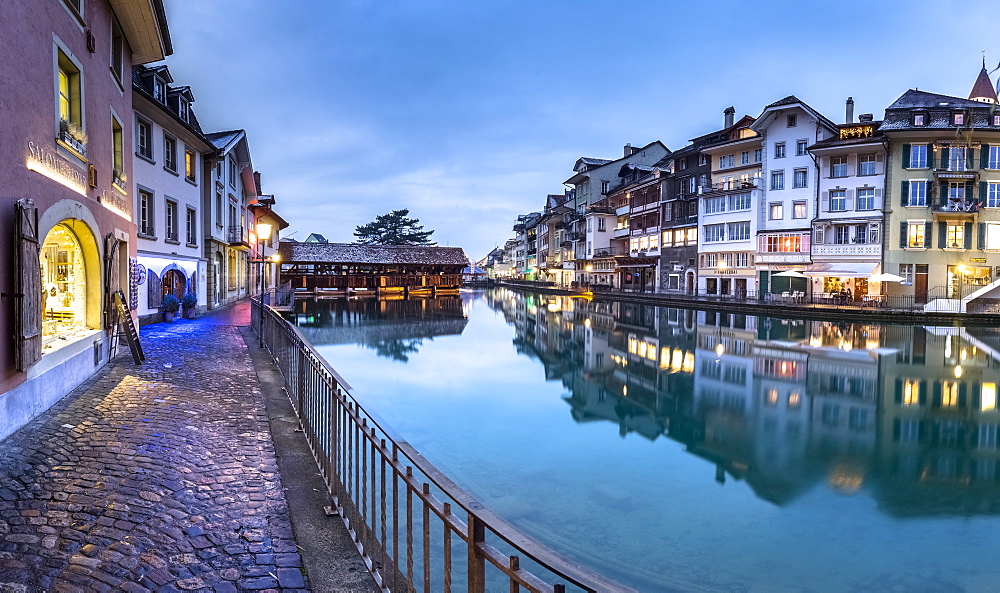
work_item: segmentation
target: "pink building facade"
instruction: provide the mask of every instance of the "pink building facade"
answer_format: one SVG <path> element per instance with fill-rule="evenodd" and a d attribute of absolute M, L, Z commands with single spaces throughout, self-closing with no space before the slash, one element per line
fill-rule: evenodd
<path fill-rule="evenodd" d="M 0 439 L 18 428 L 105 365 L 109 356 L 111 295 L 120 288 L 130 309 L 135 309 L 133 270 L 136 255 L 132 169 L 134 146 L 131 65 L 164 59 L 172 50 L 161 0 L 8 0 L 0 4 L 0 55 L 6 56 L 0 70 L 0 182 L 0 406 Z"/>

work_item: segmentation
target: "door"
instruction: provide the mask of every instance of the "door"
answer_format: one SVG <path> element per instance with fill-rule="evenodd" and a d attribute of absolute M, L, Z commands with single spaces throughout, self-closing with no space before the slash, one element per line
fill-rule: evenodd
<path fill-rule="evenodd" d="M 928 299 L 928 266 L 925 264 L 917 264 L 915 271 L 914 286 L 915 304 L 926 304 Z"/>

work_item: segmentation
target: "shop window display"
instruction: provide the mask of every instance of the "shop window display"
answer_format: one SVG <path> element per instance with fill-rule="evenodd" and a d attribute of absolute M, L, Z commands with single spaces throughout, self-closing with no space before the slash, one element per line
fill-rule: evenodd
<path fill-rule="evenodd" d="M 40 258 L 42 289 L 43 348 L 52 348 L 54 339 L 65 339 L 86 328 L 86 273 L 82 249 L 76 236 L 66 225 L 60 224 L 54 227 L 45 238 Z"/>

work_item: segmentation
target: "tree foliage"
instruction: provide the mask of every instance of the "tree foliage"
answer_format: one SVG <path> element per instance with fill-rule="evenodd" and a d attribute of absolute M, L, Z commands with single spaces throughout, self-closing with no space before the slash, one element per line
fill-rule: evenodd
<path fill-rule="evenodd" d="M 419 219 L 408 217 L 409 209 L 400 209 L 379 216 L 373 221 L 357 227 L 354 233 L 360 244 L 401 245 L 437 245 L 428 238 L 434 231 L 424 231 L 423 226 L 419 224 Z"/>

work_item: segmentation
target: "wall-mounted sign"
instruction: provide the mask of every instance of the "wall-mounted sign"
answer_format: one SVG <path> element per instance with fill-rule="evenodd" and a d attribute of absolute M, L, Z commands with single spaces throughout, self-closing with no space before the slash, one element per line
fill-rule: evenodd
<path fill-rule="evenodd" d="M 874 126 L 870 125 L 865 125 L 863 126 L 858 126 L 846 128 L 841 128 L 839 132 L 839 139 L 845 139 L 871 137 L 874 132 Z"/>
<path fill-rule="evenodd" d="M 41 146 L 31 140 L 27 144 L 28 152 L 26 165 L 28 169 L 37 172 L 50 179 L 82 195 L 86 195 L 87 173 L 56 153 Z"/>
<path fill-rule="evenodd" d="M 147 274 L 147 269 L 141 264 L 135 263 L 135 284 L 140 285 L 144 284 Z"/>
<path fill-rule="evenodd" d="M 986 263 L 986 258 L 970 258 L 970 262 L 973 263 Z"/>

